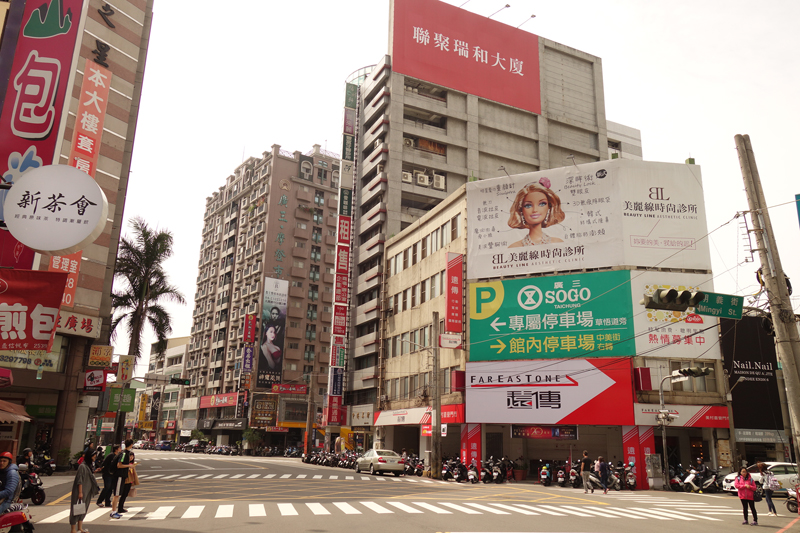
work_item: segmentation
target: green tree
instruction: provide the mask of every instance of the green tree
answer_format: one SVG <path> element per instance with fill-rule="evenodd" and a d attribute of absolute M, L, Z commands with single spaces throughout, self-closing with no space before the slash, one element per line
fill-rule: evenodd
<path fill-rule="evenodd" d="M 136 217 L 130 223 L 133 233 L 121 239 L 115 270 L 115 280 L 121 283 L 120 291 L 112 291 L 112 304 L 114 315 L 111 326 L 112 338 L 115 338 L 116 328 L 121 322 L 127 322 L 127 331 L 129 339 L 128 355 L 136 355 L 137 360 L 141 355 L 141 344 L 144 328 L 148 324 L 156 335 L 158 352 L 166 349 L 167 338 L 172 332 L 172 318 L 162 304 L 168 302 L 186 303 L 184 297 L 175 286 L 170 284 L 163 264 L 173 253 L 173 236 L 169 230 L 152 230 L 143 219 Z"/>

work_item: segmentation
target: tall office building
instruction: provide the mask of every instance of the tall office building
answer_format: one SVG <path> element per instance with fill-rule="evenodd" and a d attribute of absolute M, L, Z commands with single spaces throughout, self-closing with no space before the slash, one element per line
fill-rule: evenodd
<path fill-rule="evenodd" d="M 0 66 L 0 104 L 0 176 L 3 182 L 15 183 L 26 171 L 46 164 L 72 165 L 93 177 L 108 199 L 108 219 L 100 237 L 80 251 L 64 256 L 39 254 L 19 245 L 7 231 L 0 231 L 0 266 L 23 270 L 44 270 L 66 272 L 69 278 L 62 299 L 54 343 L 50 353 L 33 357 L 14 352 L 3 365 L 13 371 L 13 386 L 2 389 L 1 399 L 22 405 L 33 418 L 10 437 L 22 448 L 41 442 L 50 443 L 53 453 L 67 447 L 74 452 L 82 450 L 89 411 L 99 405 L 97 394 L 84 394 L 84 376 L 92 344 L 108 345 L 111 316 L 111 292 L 147 57 L 154 0 L 121 0 L 109 3 L 99 0 L 16 0 L 0 3 L 0 21 L 3 25 Z"/>
<path fill-rule="evenodd" d="M 440 2 L 427 0 L 395 0 L 391 2 L 389 52 L 376 65 L 358 70 L 347 80 L 349 90 L 358 94 L 354 105 L 345 111 L 343 165 L 353 169 L 353 175 L 342 176 L 343 187 L 352 182 L 353 196 L 352 288 L 348 335 L 349 347 L 344 403 L 348 405 L 378 405 L 379 354 L 382 348 L 380 320 L 387 307 L 381 293 L 381 279 L 384 274 L 383 242 L 399 233 L 469 181 L 603 160 L 618 157 L 641 160 L 641 141 L 637 130 L 606 121 L 601 58 Z"/>
<path fill-rule="evenodd" d="M 321 408 L 327 377 L 332 306 L 336 214 L 339 182 L 339 155 L 325 151 L 316 144 L 309 153 L 289 152 L 275 145 L 260 158 L 250 158 L 243 162 L 206 201 L 192 329 L 184 376 L 192 381 L 186 388 L 183 409 L 196 410 L 200 430 L 227 429 L 246 415 L 245 393 L 254 395 L 252 404 L 272 393 L 272 385 L 290 385 L 283 392 L 293 392 L 292 385 L 307 385 L 312 400 Z M 305 428 L 307 396 L 297 394 L 271 395 L 275 409 L 251 422 L 250 426 L 276 428 L 275 432 L 289 433 L 289 441 L 300 440 L 300 428 Z M 267 363 L 267 342 L 272 350 Z"/>

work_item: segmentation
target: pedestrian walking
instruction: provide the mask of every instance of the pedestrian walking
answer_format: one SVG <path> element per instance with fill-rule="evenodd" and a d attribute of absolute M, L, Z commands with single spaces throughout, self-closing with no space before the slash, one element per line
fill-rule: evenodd
<path fill-rule="evenodd" d="M 594 492 L 594 489 L 591 483 L 590 478 L 592 463 L 589 457 L 588 451 L 584 450 L 582 459 L 580 461 L 580 472 L 583 482 L 584 494 L 588 493 L 588 491 Z"/>
<path fill-rule="evenodd" d="M 764 462 L 760 462 L 756 463 L 761 475 L 761 483 L 764 490 L 765 499 L 768 507 L 768 516 L 778 516 L 775 506 L 772 500 L 773 491 L 780 489 L 780 484 Z"/>
<path fill-rule="evenodd" d="M 98 507 L 106 507 L 111 508 L 111 497 L 113 493 L 116 469 L 116 462 L 118 459 L 120 445 L 113 445 L 112 450 L 105 458 L 101 466 L 101 470 L 103 481 L 103 488 L 100 493 L 96 502 Z"/>
<path fill-rule="evenodd" d="M 602 456 L 599 456 L 597 462 L 598 463 L 599 477 L 604 491 L 603 494 L 608 494 L 607 481 L 607 477 L 609 472 L 608 463 L 605 462 Z"/>
<path fill-rule="evenodd" d="M 83 529 L 83 522 L 88 510 L 89 504 L 99 491 L 99 487 L 96 481 L 89 461 L 85 460 L 79 466 L 72 486 L 69 520 L 71 528 L 71 533 L 89 533 L 88 530 Z"/>
<path fill-rule="evenodd" d="M 124 504 L 130 490 L 131 486 L 128 480 L 128 471 L 132 462 L 132 456 L 131 446 L 134 444 L 132 438 L 125 441 L 125 449 L 120 452 L 116 464 L 116 471 L 114 479 L 114 489 L 112 501 L 112 510 L 110 517 L 114 519 L 120 519 L 122 514 L 128 511 L 124 508 Z"/>
<path fill-rule="evenodd" d="M 758 525 L 757 520 L 757 515 L 754 498 L 757 488 L 755 482 L 748 471 L 746 467 L 741 467 L 739 475 L 735 480 L 734 486 L 738 491 L 738 495 L 742 504 L 744 520 L 742 524 L 747 526 L 748 522 L 748 505 L 752 512 L 753 518 L 751 525 Z"/>

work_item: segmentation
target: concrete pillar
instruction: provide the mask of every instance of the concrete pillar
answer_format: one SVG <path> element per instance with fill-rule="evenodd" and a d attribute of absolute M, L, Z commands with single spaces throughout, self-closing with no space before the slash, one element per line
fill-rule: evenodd
<path fill-rule="evenodd" d="M 70 456 L 80 450 L 73 448 L 73 435 L 75 428 L 76 411 L 80 393 L 79 387 L 84 358 L 89 346 L 88 339 L 77 337 L 71 337 L 67 356 L 65 373 L 66 377 L 64 388 L 59 394 L 52 441 L 51 456 L 57 459 L 59 450 L 66 448 L 70 450 Z M 84 432 L 82 427 L 77 429 L 82 444 Z"/>

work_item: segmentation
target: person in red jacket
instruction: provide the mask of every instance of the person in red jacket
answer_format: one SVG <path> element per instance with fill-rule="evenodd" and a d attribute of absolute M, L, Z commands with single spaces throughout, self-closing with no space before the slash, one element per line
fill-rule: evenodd
<path fill-rule="evenodd" d="M 744 517 L 743 525 L 748 524 L 748 504 L 753 516 L 753 521 L 751 525 L 757 526 L 757 516 L 754 499 L 754 495 L 757 488 L 755 482 L 745 467 L 742 467 L 734 483 L 735 488 L 738 490 L 738 495 L 742 504 Z"/>

